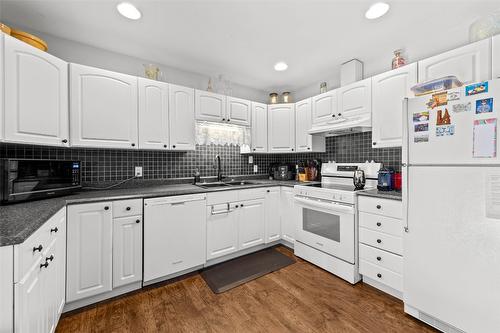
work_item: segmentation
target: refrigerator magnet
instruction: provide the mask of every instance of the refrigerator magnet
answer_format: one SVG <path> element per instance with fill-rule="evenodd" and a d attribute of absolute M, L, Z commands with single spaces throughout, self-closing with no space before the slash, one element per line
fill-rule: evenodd
<path fill-rule="evenodd" d="M 476 114 L 488 113 L 493 112 L 493 98 L 486 98 L 488 99 L 484 99 L 476 100 Z"/>
<path fill-rule="evenodd" d="M 473 157 L 478 158 L 492 158 L 496 157 L 496 153 L 497 141 L 496 137 L 497 127 L 497 119 L 492 118 L 490 119 L 480 119 L 474 121 L 473 132 Z"/>
<path fill-rule="evenodd" d="M 413 113 L 413 122 L 415 123 L 427 121 L 429 120 L 429 111 L 422 111 L 424 112 L 419 112 Z"/>
<path fill-rule="evenodd" d="M 451 123 L 451 118 L 447 108 L 443 114 L 442 110 L 438 110 L 437 113 L 436 121 L 436 125 L 440 126 L 441 125 L 450 125 Z"/>
<path fill-rule="evenodd" d="M 428 131 L 429 127 L 429 124 L 427 123 L 419 123 L 414 125 L 414 132 L 423 132 Z"/>
<path fill-rule="evenodd" d="M 471 111 L 472 107 L 472 103 L 470 102 L 466 103 L 464 103 L 456 104 L 452 105 L 452 112 L 457 113 L 463 112 L 467 112 Z"/>
<path fill-rule="evenodd" d="M 488 83 L 486 80 L 485 82 L 477 83 L 469 85 L 465 87 L 465 92 L 466 96 L 468 96 L 475 95 L 480 93 L 484 93 L 488 92 Z"/>
<path fill-rule="evenodd" d="M 459 100 L 461 97 L 461 92 L 459 91 L 449 91 L 447 94 L 447 99 L 448 101 L 452 101 Z"/>
<path fill-rule="evenodd" d="M 436 137 L 438 137 L 449 136 L 454 135 L 455 130 L 455 126 L 453 125 L 442 125 L 436 127 Z"/>
<path fill-rule="evenodd" d="M 431 99 L 426 104 L 429 109 L 433 109 L 439 106 L 447 105 L 448 100 L 447 96 L 448 96 L 446 91 L 438 93 L 432 95 Z"/>
<path fill-rule="evenodd" d="M 414 143 L 424 143 L 429 142 L 429 136 L 428 134 L 424 134 L 422 135 L 414 136 Z"/>

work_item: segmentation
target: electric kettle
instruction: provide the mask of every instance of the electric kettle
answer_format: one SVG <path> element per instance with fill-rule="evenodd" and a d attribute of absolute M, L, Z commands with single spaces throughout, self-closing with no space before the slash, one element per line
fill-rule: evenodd
<path fill-rule="evenodd" d="M 356 190 L 360 190 L 364 188 L 366 181 L 365 174 L 363 170 L 355 170 L 354 173 L 353 178 L 353 182 L 355 189 Z"/>

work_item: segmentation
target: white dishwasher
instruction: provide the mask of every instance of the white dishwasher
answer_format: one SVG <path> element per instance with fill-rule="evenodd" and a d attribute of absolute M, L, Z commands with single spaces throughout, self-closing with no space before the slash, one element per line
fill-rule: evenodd
<path fill-rule="evenodd" d="M 176 273 L 184 272 L 202 265 L 206 262 L 206 194 L 200 194 L 187 195 L 144 199 L 144 284 L 157 282 L 167 278 L 174 277 Z"/>

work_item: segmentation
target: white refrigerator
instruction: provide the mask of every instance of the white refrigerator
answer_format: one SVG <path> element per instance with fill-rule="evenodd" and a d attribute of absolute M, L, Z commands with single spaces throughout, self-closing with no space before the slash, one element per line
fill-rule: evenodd
<path fill-rule="evenodd" d="M 500 80 L 493 80 L 450 90 L 440 95 L 428 95 L 405 100 L 403 154 L 403 203 L 406 225 L 404 236 L 404 300 L 406 312 L 445 332 L 500 332 L 500 145 L 497 139 L 500 107 Z"/>

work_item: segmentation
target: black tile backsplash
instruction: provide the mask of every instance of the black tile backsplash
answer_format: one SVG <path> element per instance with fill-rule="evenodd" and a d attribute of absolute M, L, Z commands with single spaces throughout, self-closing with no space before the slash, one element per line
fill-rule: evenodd
<path fill-rule="evenodd" d="M 82 183 L 91 184 L 124 180 L 133 176 L 135 166 L 143 166 L 143 179 L 161 179 L 191 177 L 195 168 L 199 169 L 202 176 L 216 176 L 216 171 L 213 164 L 215 155 L 220 154 L 224 175 L 246 175 L 253 174 L 253 165 L 248 163 L 248 156 L 240 154 L 239 146 L 197 145 L 195 151 L 183 152 L 107 149 L 77 148 L 67 148 L 1 143 L 0 148 L 0 158 L 66 159 L 82 160 Z M 254 154 L 254 164 L 258 165 L 260 174 L 267 174 L 269 164 L 275 162 L 294 162 L 298 160 L 317 159 L 324 161 L 351 162 L 363 162 L 367 160 L 381 162 L 400 171 L 401 155 L 401 148 L 371 149 L 371 132 L 364 132 L 326 138 L 326 153 L 274 154 Z"/>

